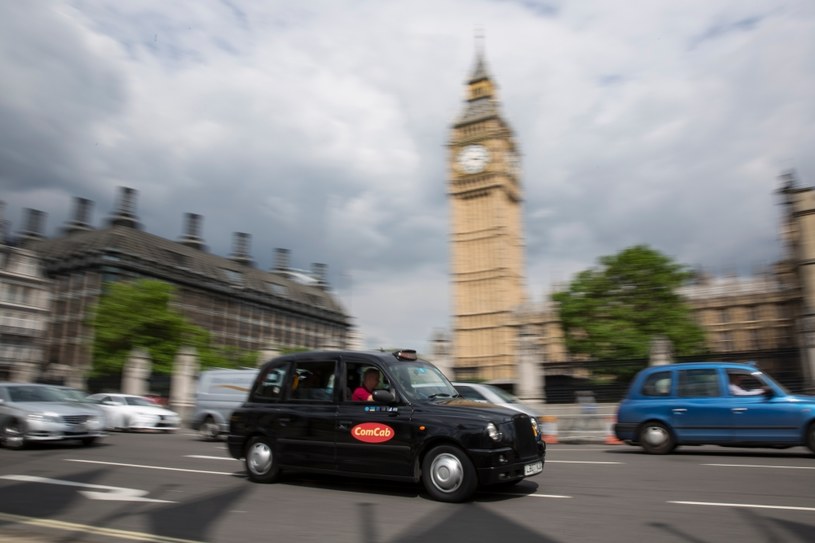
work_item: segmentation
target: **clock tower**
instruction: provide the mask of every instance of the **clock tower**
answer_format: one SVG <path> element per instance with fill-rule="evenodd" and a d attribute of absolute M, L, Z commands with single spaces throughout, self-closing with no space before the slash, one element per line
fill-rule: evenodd
<path fill-rule="evenodd" d="M 456 379 L 514 379 L 517 362 L 517 330 L 513 323 L 514 312 L 525 302 L 523 243 L 519 154 L 513 131 L 501 113 L 496 87 L 487 70 L 483 52 L 478 50 L 474 69 L 467 84 L 465 104 L 453 125 L 449 143 L 449 163 L 448 192 L 451 209 L 451 273 L 453 317 L 453 365 Z"/>

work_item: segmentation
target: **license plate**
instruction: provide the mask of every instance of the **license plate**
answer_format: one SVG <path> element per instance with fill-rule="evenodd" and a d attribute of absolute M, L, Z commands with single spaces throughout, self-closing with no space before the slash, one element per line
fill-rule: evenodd
<path fill-rule="evenodd" d="M 541 461 L 525 465 L 524 468 L 524 476 L 528 476 L 536 474 L 542 472 L 543 465 Z"/>

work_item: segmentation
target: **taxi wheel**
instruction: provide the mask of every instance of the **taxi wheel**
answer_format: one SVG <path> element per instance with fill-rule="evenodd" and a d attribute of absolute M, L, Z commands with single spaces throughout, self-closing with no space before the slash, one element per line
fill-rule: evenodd
<path fill-rule="evenodd" d="M 639 444 L 645 451 L 651 454 L 667 454 L 674 450 L 676 446 L 676 442 L 672 431 L 665 425 L 659 422 L 651 421 L 642 425 L 639 431 Z"/>
<path fill-rule="evenodd" d="M 98 438 L 94 437 L 87 437 L 82 439 L 81 441 L 84 446 L 91 446 L 95 444 Z"/>
<path fill-rule="evenodd" d="M 806 438 L 806 446 L 815 454 L 815 421 L 812 421 L 807 429 Z"/>
<path fill-rule="evenodd" d="M 477 475 L 473 464 L 463 451 L 456 447 L 444 445 L 436 447 L 427 454 L 422 463 L 422 482 L 428 493 L 436 500 L 447 502 L 462 502 L 473 496 L 477 486 Z"/>
<path fill-rule="evenodd" d="M 245 466 L 249 477 L 252 481 L 264 483 L 271 483 L 278 479 L 280 471 L 273 445 L 268 438 L 261 436 L 256 436 L 250 439 L 245 451 Z"/>

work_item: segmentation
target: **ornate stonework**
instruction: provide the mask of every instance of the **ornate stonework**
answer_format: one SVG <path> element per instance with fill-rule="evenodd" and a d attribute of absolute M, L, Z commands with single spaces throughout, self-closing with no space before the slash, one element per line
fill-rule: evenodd
<path fill-rule="evenodd" d="M 449 143 L 449 197 L 451 209 L 451 277 L 453 296 L 453 367 L 458 379 L 509 379 L 515 377 L 517 352 L 517 331 L 512 322 L 514 311 L 525 301 L 524 264 L 519 153 L 512 129 L 501 114 L 496 86 L 488 74 L 483 56 L 480 52 L 467 88 L 467 97 L 462 111 L 453 125 Z"/>

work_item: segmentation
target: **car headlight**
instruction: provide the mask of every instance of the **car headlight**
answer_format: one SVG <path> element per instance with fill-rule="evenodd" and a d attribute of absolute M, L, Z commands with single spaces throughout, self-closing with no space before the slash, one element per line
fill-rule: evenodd
<path fill-rule="evenodd" d="M 491 422 L 487 424 L 486 429 L 488 435 L 493 441 L 497 442 L 501 440 L 503 436 L 501 432 L 499 432 L 495 424 Z"/>
<path fill-rule="evenodd" d="M 536 438 L 539 434 L 539 426 L 536 417 L 530 417 L 531 426 L 532 426 L 533 434 Z"/>
<path fill-rule="evenodd" d="M 62 418 L 58 414 L 51 412 L 44 412 L 42 413 L 32 413 L 27 416 L 28 420 L 35 422 L 44 422 L 57 423 L 62 422 Z"/>

